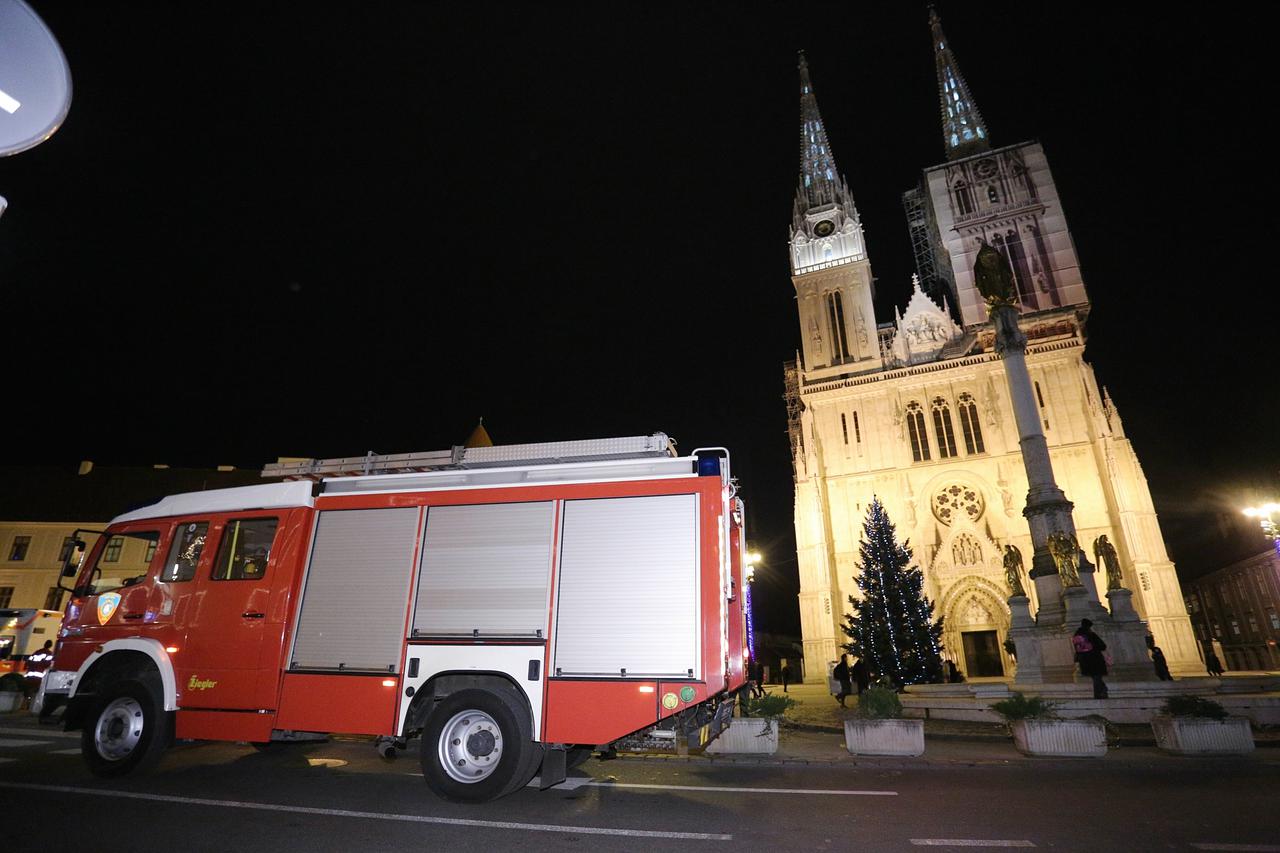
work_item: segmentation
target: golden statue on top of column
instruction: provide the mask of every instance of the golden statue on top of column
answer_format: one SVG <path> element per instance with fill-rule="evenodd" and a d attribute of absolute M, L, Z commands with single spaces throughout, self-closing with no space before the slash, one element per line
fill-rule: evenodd
<path fill-rule="evenodd" d="M 1061 531 L 1056 531 L 1048 536 L 1047 545 L 1064 588 L 1073 587 L 1082 585 L 1079 573 L 1079 548 L 1074 535 Z"/>

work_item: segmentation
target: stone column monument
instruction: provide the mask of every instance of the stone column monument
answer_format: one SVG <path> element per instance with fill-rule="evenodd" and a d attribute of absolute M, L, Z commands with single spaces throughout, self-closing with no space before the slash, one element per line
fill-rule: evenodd
<path fill-rule="evenodd" d="M 1138 619 L 1126 596 L 1107 596 L 1115 605 L 1110 613 L 1100 603 L 1094 568 L 1077 541 L 1071 503 L 1057 485 L 1026 362 L 1027 339 L 1018 326 L 1018 308 L 1014 298 L 1013 274 L 1004 255 L 987 244 L 978 251 L 974 269 L 975 284 L 986 300 L 996 331 L 995 349 L 1003 361 L 1029 486 L 1024 515 L 1028 520 L 1033 546 L 1030 573 L 1040 608 L 1032 620 L 1028 600 L 1021 589 L 1010 589 L 1011 627 L 1009 634 L 1017 649 L 1016 683 L 1073 682 L 1076 668 L 1069 638 L 1084 617 L 1092 619 L 1113 660 L 1112 675 L 1119 680 L 1155 680 L 1155 675 L 1145 650 L 1146 625 Z"/>

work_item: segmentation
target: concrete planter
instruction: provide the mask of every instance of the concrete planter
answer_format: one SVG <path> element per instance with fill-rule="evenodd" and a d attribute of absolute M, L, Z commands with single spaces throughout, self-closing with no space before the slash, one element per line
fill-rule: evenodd
<path fill-rule="evenodd" d="M 0 713 L 10 713 L 18 709 L 24 699 L 22 692 L 5 690 L 0 692 Z"/>
<path fill-rule="evenodd" d="M 1151 723 L 1159 749 L 1181 755 L 1243 754 L 1250 752 L 1255 748 L 1249 720 L 1243 717 L 1229 717 L 1221 721 L 1208 718 L 1194 717 L 1174 717 L 1159 715 L 1152 718 Z"/>
<path fill-rule="evenodd" d="M 778 746 L 778 721 L 758 718 L 735 718 L 730 721 L 730 726 L 706 747 L 706 753 L 733 754 L 774 754 Z"/>
<path fill-rule="evenodd" d="M 1015 745 L 1019 752 L 1033 756 L 1076 757 L 1104 757 L 1107 751 L 1105 728 L 1102 722 L 1093 720 L 1048 719 L 1015 720 L 1012 724 Z"/>
<path fill-rule="evenodd" d="M 917 756 L 924 752 L 923 719 L 849 719 L 844 722 L 847 750 L 853 754 L 876 755 Z"/>

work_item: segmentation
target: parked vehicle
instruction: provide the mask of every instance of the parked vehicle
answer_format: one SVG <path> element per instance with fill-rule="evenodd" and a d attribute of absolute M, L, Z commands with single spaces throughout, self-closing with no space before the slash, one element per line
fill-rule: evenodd
<path fill-rule="evenodd" d="M 27 661 L 33 657 L 41 659 L 45 641 L 56 639 L 63 613 L 59 611 L 28 608 L 0 609 L 0 674 L 11 672 L 27 673 Z M 36 669 L 32 675 L 41 670 Z"/>
<path fill-rule="evenodd" d="M 376 735 L 387 753 L 420 736 L 422 771 L 433 792 L 452 801 L 480 802 L 510 793 L 540 774 L 544 788 L 564 779 L 566 768 L 597 749 L 610 749 L 628 737 L 671 744 L 674 749 L 702 748 L 728 723 L 734 692 L 744 684 L 743 513 L 724 449 L 704 449 L 679 458 L 671 441 L 662 433 L 634 438 L 480 448 L 268 466 L 263 475 L 302 478 L 276 483 L 171 496 L 115 519 L 81 563 L 54 662 L 36 704 L 66 703 L 66 727 L 82 729 L 82 753 L 92 773 L 111 778 L 154 764 L 172 737 L 265 743 L 317 732 Z"/>

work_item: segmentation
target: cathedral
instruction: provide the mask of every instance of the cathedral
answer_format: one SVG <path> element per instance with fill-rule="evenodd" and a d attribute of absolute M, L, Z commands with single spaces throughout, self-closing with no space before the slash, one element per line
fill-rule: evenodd
<path fill-rule="evenodd" d="M 930 22 L 940 101 L 945 162 L 924 169 L 920 183 L 902 198 L 917 262 L 913 291 L 905 305 L 879 306 L 893 321 L 877 323 L 870 260 L 850 186 L 836 165 L 805 58 L 800 58 L 801 168 L 790 228 L 790 259 L 801 337 L 797 360 L 784 368 L 795 487 L 795 523 L 800 581 L 799 600 L 807 679 L 820 681 L 846 638 L 840 629 L 854 584 L 863 522 L 872 497 L 880 498 L 924 573 L 926 593 L 944 620 L 944 653 L 968 678 L 1012 676 L 1017 663 L 1005 646 L 1011 617 L 1001 555 L 1007 543 L 1032 553 L 1030 529 L 1023 515 L 1028 486 L 1002 362 L 994 350 L 994 330 L 972 276 L 976 252 L 986 243 L 1004 254 L 1014 275 L 1028 365 L 1058 484 L 1073 504 L 1079 540 L 1092 559 L 1092 543 L 1104 533 L 1117 550 L 1126 586 L 1175 675 L 1204 672 L 1175 571 L 1166 550 L 1146 479 L 1116 407 L 1084 357 L 1090 300 L 1044 149 L 1036 141 L 994 146 L 935 13 Z"/>

